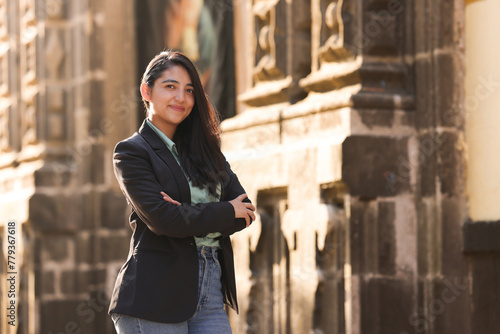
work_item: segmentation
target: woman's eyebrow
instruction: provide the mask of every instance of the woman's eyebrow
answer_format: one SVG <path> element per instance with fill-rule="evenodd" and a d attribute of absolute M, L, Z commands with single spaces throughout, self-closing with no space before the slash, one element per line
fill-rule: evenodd
<path fill-rule="evenodd" d="M 161 82 L 163 83 L 169 83 L 167 82 L 179 84 L 179 82 L 177 80 L 173 79 L 166 79 Z M 190 86 L 194 87 L 195 86 L 191 83 L 189 83 L 185 86 Z"/>

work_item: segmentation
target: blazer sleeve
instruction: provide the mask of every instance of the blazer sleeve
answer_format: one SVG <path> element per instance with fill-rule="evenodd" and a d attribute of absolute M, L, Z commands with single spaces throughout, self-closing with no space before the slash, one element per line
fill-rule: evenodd
<path fill-rule="evenodd" d="M 164 191 L 155 176 L 147 150 L 136 143 L 129 141 L 121 141 L 115 148 L 113 157 L 114 171 L 121 189 L 132 208 L 153 233 L 173 237 L 184 237 L 202 235 L 213 232 L 232 231 L 238 223 L 235 218 L 234 207 L 227 201 L 205 203 L 194 205 L 183 203 L 178 206 L 164 200 L 159 192 Z"/>
<path fill-rule="evenodd" d="M 226 161 L 226 169 L 229 177 L 223 192 L 223 198 L 220 200 L 231 200 L 244 193 L 246 193 L 244 189 L 240 183 L 237 176 L 231 169 L 230 164 Z M 235 223 L 231 225 L 226 229 L 221 232 L 222 237 L 228 236 L 240 231 L 246 227 L 246 222 L 244 218 L 236 218 Z M 247 197 L 242 201 L 251 203 L 251 200 Z"/>

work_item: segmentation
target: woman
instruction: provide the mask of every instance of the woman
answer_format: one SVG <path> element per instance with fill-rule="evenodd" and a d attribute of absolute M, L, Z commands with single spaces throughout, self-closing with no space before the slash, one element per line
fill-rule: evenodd
<path fill-rule="evenodd" d="M 121 189 L 132 209 L 130 222 L 133 232 L 128 259 L 119 272 L 113 293 L 109 310 L 118 333 L 231 333 L 228 319 L 223 307 L 223 301 L 237 311 L 233 255 L 229 236 L 249 226 L 255 218 L 254 210 L 236 176 L 231 170 L 220 149 L 220 133 L 217 115 L 208 102 L 195 67 L 187 57 L 178 52 L 162 52 L 150 62 L 143 76 L 140 91 L 147 110 L 147 117 L 137 133 L 116 145 L 114 153 L 114 170 Z"/>

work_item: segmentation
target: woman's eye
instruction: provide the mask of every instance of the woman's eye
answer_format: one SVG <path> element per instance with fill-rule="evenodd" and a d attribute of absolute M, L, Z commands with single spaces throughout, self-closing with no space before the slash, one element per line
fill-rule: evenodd
<path fill-rule="evenodd" d="M 176 87 L 174 85 L 170 84 L 169 84 L 165 86 L 167 87 L 166 88 L 170 89 L 174 89 Z"/>
<path fill-rule="evenodd" d="M 187 91 L 189 94 L 193 94 L 194 93 L 194 89 L 193 89 L 189 88 L 191 89 L 187 89 Z"/>

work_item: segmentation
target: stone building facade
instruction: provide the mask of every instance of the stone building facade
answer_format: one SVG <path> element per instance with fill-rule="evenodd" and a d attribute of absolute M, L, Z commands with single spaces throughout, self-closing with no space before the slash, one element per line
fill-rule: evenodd
<path fill-rule="evenodd" d="M 258 220 L 249 228 L 233 237 L 240 308 L 240 315 L 228 311 L 234 333 L 315 333 L 384 334 L 499 333 L 500 327 L 496 317 L 500 311 L 500 225 L 494 199 L 500 192 L 500 175 L 483 173 L 482 166 L 496 166 L 497 141 L 489 142 L 482 125 L 495 124 L 496 116 L 490 101 L 496 101 L 499 70 L 494 57 L 484 59 L 496 37 L 485 33 L 500 11 L 497 0 L 460 1 L 360 0 L 238 0 L 221 2 L 220 9 L 234 14 L 237 115 L 222 122 L 224 152 L 258 210 Z M 0 231 L 1 239 L 0 298 L 0 333 L 114 333 L 106 310 L 116 273 L 126 257 L 130 232 L 127 222 L 128 208 L 112 174 L 111 157 L 115 143 L 135 132 L 142 117 L 137 94 L 142 48 L 138 48 L 141 1 L 119 0 L 0 0 Z M 14 301 L 15 326 L 9 325 L 10 305 Z M 9 253 L 11 242 L 11 232 L 15 233 L 15 253 Z M 15 257 L 15 275 L 9 268 L 10 255 Z"/>

